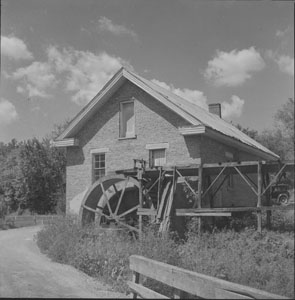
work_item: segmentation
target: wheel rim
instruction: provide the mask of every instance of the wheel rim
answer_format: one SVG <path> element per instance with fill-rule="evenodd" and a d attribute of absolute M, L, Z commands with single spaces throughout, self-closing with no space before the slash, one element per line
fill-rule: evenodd
<path fill-rule="evenodd" d="M 83 225 L 94 222 L 101 227 L 120 227 L 134 231 L 138 231 L 137 216 L 137 210 L 139 206 L 138 188 L 139 184 L 137 180 L 131 177 L 126 177 L 119 175 L 107 176 L 94 183 L 89 189 L 83 199 L 80 211 L 80 219 Z"/>

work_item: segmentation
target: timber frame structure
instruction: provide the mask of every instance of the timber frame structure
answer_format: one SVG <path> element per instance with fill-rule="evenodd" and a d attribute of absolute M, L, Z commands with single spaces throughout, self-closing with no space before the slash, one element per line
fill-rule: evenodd
<path fill-rule="evenodd" d="M 211 163 L 197 164 L 186 166 L 160 167 L 151 169 L 146 169 L 146 161 L 134 159 L 134 169 L 120 170 L 116 171 L 117 174 L 122 174 L 126 177 L 131 177 L 136 178 L 139 182 L 139 206 L 137 213 L 139 220 L 139 233 L 141 236 L 142 228 L 142 216 L 149 216 L 151 219 L 160 221 L 160 231 L 167 232 L 170 225 L 172 214 L 177 217 L 184 216 L 198 217 L 199 223 L 201 229 L 201 221 L 203 217 L 231 216 L 233 212 L 244 212 L 246 211 L 256 213 L 257 217 L 257 228 L 258 232 L 262 232 L 262 212 L 266 211 L 266 221 L 267 227 L 271 227 L 271 212 L 274 210 L 294 210 L 294 203 L 287 206 L 272 205 L 270 188 L 280 177 L 285 172 L 294 172 L 294 161 L 277 162 L 257 161 L 231 162 Z M 212 207 L 213 199 L 224 183 L 230 174 L 238 174 L 250 188 L 257 198 L 257 202 L 256 206 L 228 207 Z M 179 178 L 194 195 L 190 208 L 180 208 L 172 209 L 176 188 L 177 182 Z M 154 190 L 157 192 L 153 194 L 154 203 L 146 208 L 144 204 L 144 199 Z M 198 191 L 194 190 L 186 178 L 191 176 L 197 177 L 198 187 Z M 208 207 L 201 207 L 206 195 L 209 197 Z M 168 184 L 160 191 L 164 178 L 168 178 Z M 205 181 L 206 176 L 215 176 L 212 182 Z M 257 175 L 257 180 L 250 179 L 249 174 L 253 174 Z M 264 196 L 266 200 L 266 205 L 262 205 L 262 197 Z M 270 173 L 275 175 L 270 181 Z M 143 184 L 150 181 L 149 185 Z M 221 182 L 217 181 L 222 178 Z"/>

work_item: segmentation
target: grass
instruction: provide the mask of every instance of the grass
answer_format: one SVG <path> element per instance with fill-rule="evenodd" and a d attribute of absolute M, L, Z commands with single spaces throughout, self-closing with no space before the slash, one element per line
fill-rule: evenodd
<path fill-rule="evenodd" d="M 37 243 L 41 250 L 46 253 L 55 261 L 72 265 L 91 276 L 96 277 L 111 285 L 119 292 L 129 292 L 126 281 L 131 279 L 131 272 L 129 268 L 129 255 L 136 254 L 205 274 L 213 276 L 288 297 L 294 298 L 294 216 L 279 211 L 272 231 L 263 230 L 261 235 L 257 233 L 251 223 L 253 219 L 246 219 L 248 227 L 242 227 L 241 222 L 233 221 L 229 224 L 227 229 L 217 229 L 197 235 L 195 228 L 195 218 L 191 221 L 185 242 L 179 241 L 172 236 L 160 237 L 151 225 L 146 228 L 142 243 L 133 238 L 125 232 L 111 231 L 103 231 L 92 226 L 82 228 L 74 217 L 69 217 L 46 226 L 37 234 Z M 145 285 L 151 287 L 168 296 L 172 296 L 173 290 L 151 280 L 146 280 Z"/>

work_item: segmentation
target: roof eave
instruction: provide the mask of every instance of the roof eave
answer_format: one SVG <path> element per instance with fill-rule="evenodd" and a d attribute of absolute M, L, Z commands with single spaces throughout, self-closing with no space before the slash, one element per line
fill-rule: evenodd
<path fill-rule="evenodd" d="M 229 145 L 231 145 L 240 149 L 246 152 L 251 153 L 260 157 L 266 160 L 275 161 L 279 160 L 280 159 L 279 155 L 276 154 L 269 150 L 269 152 L 266 152 L 253 146 L 245 144 L 245 143 L 238 140 L 232 137 L 226 135 L 213 129 L 206 127 L 205 135 L 211 138 L 213 138 Z"/>

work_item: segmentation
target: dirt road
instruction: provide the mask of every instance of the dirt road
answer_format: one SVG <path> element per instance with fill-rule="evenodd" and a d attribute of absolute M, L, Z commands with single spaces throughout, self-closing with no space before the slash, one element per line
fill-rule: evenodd
<path fill-rule="evenodd" d="M 40 252 L 33 239 L 34 235 L 41 227 L 26 227 L 23 228 L 0 231 L 0 297 L 19 297 L 23 298 L 32 297 L 37 297 L 74 298 L 126 298 L 126 295 L 109 291 L 107 286 L 79 271 L 70 266 L 65 265 L 53 262 Z"/>

